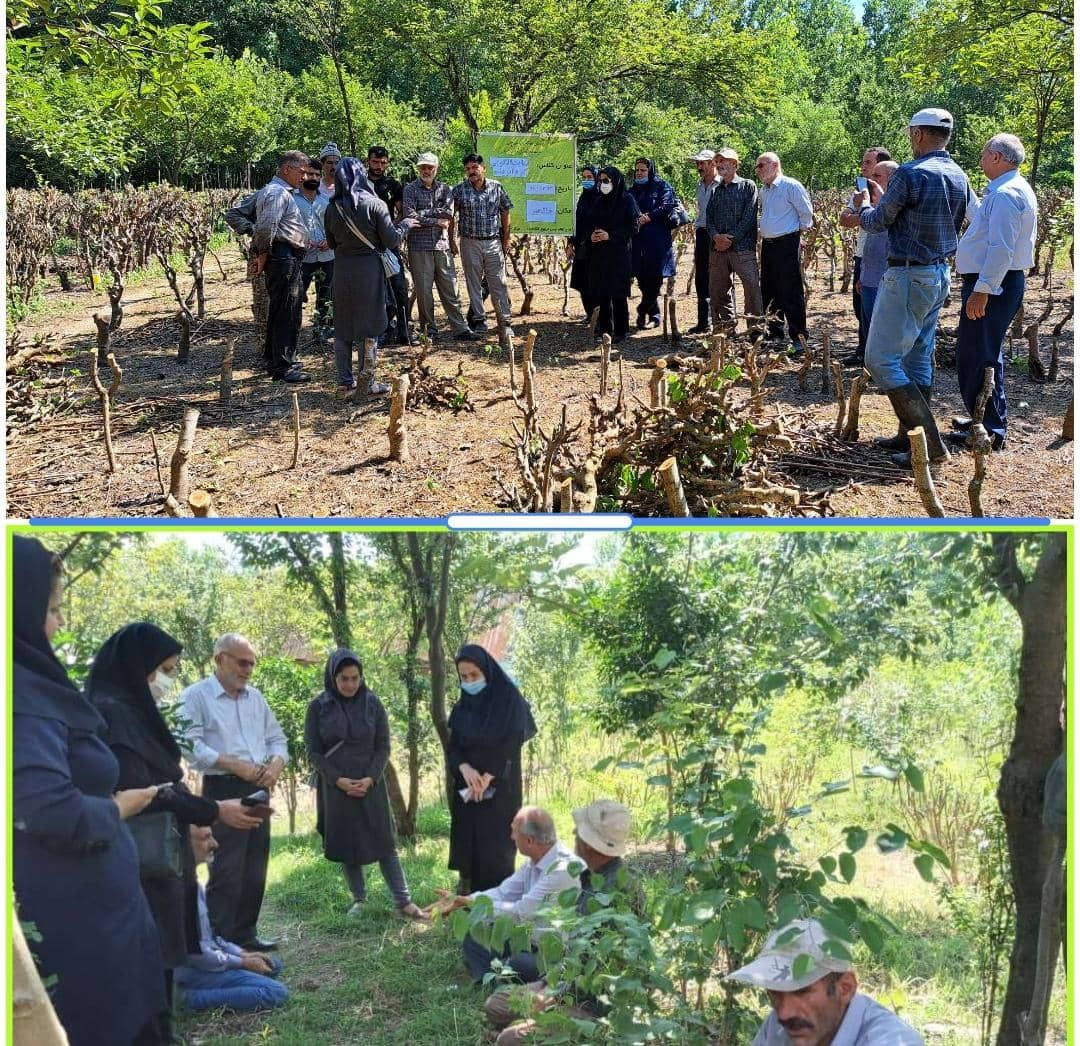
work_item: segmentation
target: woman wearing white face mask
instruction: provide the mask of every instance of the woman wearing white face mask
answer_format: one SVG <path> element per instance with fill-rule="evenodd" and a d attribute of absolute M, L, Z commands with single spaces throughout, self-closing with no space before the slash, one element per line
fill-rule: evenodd
<path fill-rule="evenodd" d="M 624 341 L 629 331 L 628 301 L 631 289 L 632 269 L 632 241 L 637 231 L 640 212 L 636 203 L 626 188 L 625 180 L 618 169 L 610 166 L 599 169 L 596 189 L 600 193 L 591 210 L 592 231 L 589 237 L 588 290 L 591 306 L 600 308 L 595 334 L 598 340 L 608 333 L 615 345 Z"/>
<path fill-rule="evenodd" d="M 141 815 L 169 813 L 174 816 L 180 839 L 181 874 L 175 876 L 141 875 L 141 884 L 159 932 L 169 1005 L 158 1022 L 162 1043 L 171 1041 L 172 970 L 186 961 L 187 954 L 200 952 L 195 867 L 187 825 L 209 825 L 219 820 L 234 827 L 251 829 L 262 823 L 246 813 L 238 800 L 218 802 L 191 794 L 182 781 L 181 750 L 158 706 L 175 690 L 182 647 L 173 637 L 153 624 L 143 622 L 126 625 L 105 641 L 94 660 L 86 682 L 86 695 L 106 721 L 105 741 L 119 764 L 118 789 L 166 786 Z"/>

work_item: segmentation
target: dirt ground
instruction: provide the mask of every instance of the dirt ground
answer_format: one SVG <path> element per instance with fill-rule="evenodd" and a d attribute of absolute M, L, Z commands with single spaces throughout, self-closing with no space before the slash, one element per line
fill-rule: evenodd
<path fill-rule="evenodd" d="M 438 343 L 427 358 L 435 371 L 452 376 L 461 360 L 473 411 L 423 408 L 407 415 L 412 455 L 407 464 L 388 461 L 388 397 L 351 404 L 336 397 L 332 353 L 314 342 L 305 314 L 301 357 L 314 379 L 299 389 L 301 432 L 298 467 L 290 468 L 293 451 L 291 389 L 263 376 L 241 256 L 231 244 L 221 254 L 226 280 L 212 263 L 207 268 L 207 318 L 195 328 L 190 361 L 176 363 L 175 302 L 163 279 L 143 278 L 126 293 L 124 321 L 112 344 L 124 375 L 112 408 L 117 471 L 107 474 L 99 400 L 89 381 L 94 311 L 109 312 L 105 291 L 62 292 L 49 281 L 44 304 L 23 321 L 24 344 L 43 334 L 55 341 L 50 357 L 8 373 L 7 492 L 9 517 L 162 515 L 164 510 L 151 436 L 155 433 L 165 478 L 186 406 L 201 409 L 190 466 L 191 487 L 211 492 L 218 515 L 246 517 L 440 517 L 455 511 L 505 511 L 509 506 L 502 486 L 520 482 L 510 441 L 519 412 L 510 397 L 507 358 L 494 345 Z M 1062 419 L 1073 394 L 1072 322 L 1059 338 L 1060 368 L 1055 383 L 1032 382 L 1026 371 L 1027 344 L 1018 339 L 1007 375 L 1011 420 L 1008 448 L 992 457 L 983 491 L 983 506 L 989 516 L 1072 518 L 1074 445 L 1061 439 Z M 889 468 L 888 456 L 869 445 L 872 437 L 895 432 L 895 418 L 886 398 L 871 387 L 862 399 L 861 442 L 834 464 L 785 467 L 790 483 L 808 492 L 829 492 L 828 509 L 836 517 L 926 517 L 910 476 Z M 599 388 L 599 352 L 591 342 L 576 293 L 570 296 L 569 318 L 562 317 L 563 289 L 536 274 L 532 316 L 515 317 L 523 296 L 512 280 L 516 333 L 536 329 L 537 397 L 546 426 L 556 421 L 565 402 L 571 423 L 588 411 L 588 397 Z M 798 388 L 795 363 L 787 363 L 768 376 L 767 418 L 776 411 L 831 426 L 837 414 L 833 391 L 823 392 L 816 366 L 805 392 Z M 828 330 L 835 356 L 855 347 L 855 325 L 849 299 L 814 275 L 808 310 L 813 343 Z M 648 399 L 649 358 L 672 350 L 657 330 L 635 333 L 623 347 L 627 392 Z M 957 453 L 944 467 L 938 490 L 948 516 L 967 516 L 972 457 Z M 943 429 L 962 408 L 949 360 L 951 341 L 940 339 L 934 410 Z M 1055 305 L 1039 349 L 1045 366 L 1051 357 L 1049 330 L 1063 313 L 1072 278 L 1055 272 Z M 219 372 L 226 338 L 237 338 L 232 399 L 218 402 Z M 684 295 L 689 267 L 675 280 L 680 330 L 695 322 L 695 299 Z M 404 368 L 408 350 L 394 347 L 380 357 L 381 380 Z M 1039 315 L 1048 296 L 1041 279 L 1029 280 L 1028 317 Z M 944 331 L 957 326 L 958 297 L 943 316 Z"/>

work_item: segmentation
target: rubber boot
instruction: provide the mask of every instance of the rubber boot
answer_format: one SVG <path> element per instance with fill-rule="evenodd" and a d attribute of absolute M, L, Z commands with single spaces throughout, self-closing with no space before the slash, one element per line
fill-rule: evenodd
<path fill-rule="evenodd" d="M 360 375 L 360 386 L 365 389 L 368 395 L 381 395 L 389 392 L 389 385 L 375 381 L 378 346 L 377 339 L 367 337 L 363 342 L 363 353 L 364 365 Z"/>
<path fill-rule="evenodd" d="M 920 389 L 915 383 L 909 383 L 903 386 L 888 391 L 887 395 L 902 425 L 906 426 L 906 431 L 922 426 L 926 436 L 928 459 L 933 464 L 948 459 L 949 454 L 939 432 L 933 414 Z M 890 455 L 895 463 L 904 467 L 911 467 L 911 453 Z"/>
<path fill-rule="evenodd" d="M 899 424 L 897 434 L 893 437 L 875 438 L 874 443 L 883 449 L 892 452 L 906 452 L 910 450 L 910 443 L 907 435 L 908 429 L 901 420 Z M 918 388 L 927 404 L 930 405 L 932 396 L 932 386 L 920 386 Z"/>

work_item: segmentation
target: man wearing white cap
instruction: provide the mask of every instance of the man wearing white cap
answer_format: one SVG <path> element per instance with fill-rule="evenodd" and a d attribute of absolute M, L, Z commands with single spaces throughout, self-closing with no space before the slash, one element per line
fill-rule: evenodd
<path fill-rule="evenodd" d="M 948 456 L 930 406 L 936 326 L 950 287 L 949 260 L 956 252 L 960 230 L 973 197 L 967 177 L 946 151 L 953 128 L 953 116 L 944 109 L 928 108 L 915 113 L 908 128 L 914 159 L 895 170 L 884 193 L 875 185 L 854 197 L 853 206 L 841 215 L 841 225 L 876 232 L 889 231 L 888 269 L 880 281 L 867 336 L 865 366 L 890 400 L 903 429 L 924 428 L 930 462 L 944 461 Z M 910 466 L 910 453 L 893 455 L 898 464 Z"/>
<path fill-rule="evenodd" d="M 770 934 L 758 958 L 724 978 L 766 990 L 773 1010 L 754 1038 L 752 1046 L 924 1046 L 922 1037 L 894 1013 L 860 992 L 850 960 L 833 957 L 824 950 L 829 934 L 818 920 L 798 920 Z M 795 970 L 809 961 L 809 965 L 797 975 Z"/>
<path fill-rule="evenodd" d="M 418 178 L 406 184 L 403 191 L 403 214 L 420 222 L 408 233 L 408 257 L 415 290 L 420 327 L 434 341 L 439 336 L 435 319 L 433 286 L 437 286 L 440 299 L 454 338 L 461 341 L 482 340 L 482 336 L 472 332 L 461 312 L 455 263 L 453 259 L 451 231 L 453 226 L 452 191 L 450 185 L 437 180 L 438 156 L 431 152 L 423 152 L 416 159 Z"/>
<path fill-rule="evenodd" d="M 713 189 L 720 181 L 716 166 L 716 153 L 709 149 L 702 149 L 692 159 L 696 166 L 700 177 L 696 187 L 697 216 L 694 223 L 695 232 L 694 271 L 698 313 L 696 325 L 687 331 L 691 334 L 707 334 L 711 332 L 712 326 L 710 313 L 709 282 L 711 243 L 706 224 L 706 215 L 709 198 Z"/>
<path fill-rule="evenodd" d="M 631 815 L 625 806 L 612 800 L 602 799 L 572 812 L 575 825 L 575 854 L 586 865 L 580 876 L 581 888 L 577 901 L 577 913 L 584 916 L 590 912 L 590 902 L 598 892 L 607 895 L 621 894 L 639 916 L 644 910 L 644 901 L 640 886 L 627 870 L 623 860 L 630 831 Z M 496 1046 L 514 1046 L 536 1038 L 537 1022 L 531 1019 L 513 1021 L 522 1010 L 519 1001 L 523 991 L 533 1010 L 545 1009 L 560 1002 L 568 1005 L 567 1015 L 578 1020 L 593 1020 L 606 1012 L 606 1008 L 594 996 L 572 995 L 564 989 L 549 991 L 545 980 L 537 980 L 517 989 L 503 988 L 493 993 L 485 1003 L 485 1012 L 492 1023 L 502 1030 L 496 1041 Z"/>
<path fill-rule="evenodd" d="M 340 150 L 334 142 L 328 142 L 319 153 L 319 162 L 321 167 L 322 175 L 319 187 L 319 194 L 329 199 L 334 196 L 336 168 L 342 157 Z"/>

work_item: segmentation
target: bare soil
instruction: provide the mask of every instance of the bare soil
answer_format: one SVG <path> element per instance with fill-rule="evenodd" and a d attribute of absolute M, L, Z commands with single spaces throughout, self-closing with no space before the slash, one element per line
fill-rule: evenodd
<path fill-rule="evenodd" d="M 505 486 L 518 481 L 511 424 L 520 414 L 509 394 L 508 360 L 496 345 L 438 343 L 427 357 L 436 372 L 452 376 L 462 361 L 469 409 L 423 407 L 407 416 L 412 455 L 407 464 L 388 460 L 388 397 L 348 404 L 336 396 L 332 352 L 315 343 L 305 317 L 301 359 L 314 378 L 299 389 L 301 435 L 298 467 L 290 468 L 293 448 L 291 389 L 264 376 L 240 254 L 231 244 L 221 253 L 226 279 L 211 264 L 207 278 L 207 318 L 194 329 L 190 362 L 176 363 L 176 304 L 163 278 L 145 278 L 127 291 L 124 321 L 112 344 L 124 376 L 112 407 L 117 473 L 107 474 L 98 395 L 90 387 L 94 311 L 109 312 L 105 291 L 62 291 L 48 283 L 43 304 L 22 323 L 25 344 L 44 334 L 53 344 L 49 356 L 8 373 L 7 491 L 8 517 L 163 515 L 164 510 L 150 434 L 155 432 L 165 477 L 186 407 L 201 409 L 190 467 L 191 487 L 211 492 L 218 515 L 242 517 L 441 517 L 453 511 L 489 512 L 508 509 Z M 1007 374 L 1011 419 L 1008 448 L 992 457 L 982 493 L 988 516 L 1072 518 L 1074 471 L 1073 443 L 1062 439 L 1062 420 L 1073 395 L 1072 322 L 1059 338 L 1060 364 L 1056 382 L 1035 382 L 1027 375 L 1027 345 L 1018 339 Z M 925 517 L 910 475 L 890 469 L 887 456 L 869 444 L 872 437 L 894 433 L 896 419 L 886 398 L 871 387 L 862 399 L 861 441 L 851 452 L 806 468 L 787 467 L 788 478 L 838 517 Z M 532 315 L 514 318 L 519 343 L 527 329 L 536 329 L 537 396 L 546 427 L 555 423 L 564 402 L 572 422 L 588 411 L 588 397 L 599 389 L 599 353 L 585 327 L 578 295 L 570 294 L 569 317 L 562 316 L 563 288 L 536 274 Z M 832 388 L 823 393 L 817 366 L 805 391 L 799 389 L 794 362 L 769 374 L 766 419 L 775 412 L 819 426 L 832 426 L 837 410 Z M 808 308 L 813 343 L 829 331 L 834 356 L 851 351 L 857 335 L 849 298 L 815 273 Z M 657 330 L 637 332 L 623 345 L 626 392 L 648 400 L 649 358 L 672 351 Z M 957 453 L 944 467 L 938 490 L 948 516 L 967 516 L 971 455 Z M 940 338 L 934 409 L 942 428 L 962 407 L 950 361 L 951 339 Z M 1050 364 L 1050 329 L 1062 314 L 1073 278 L 1054 273 L 1054 309 L 1041 337 L 1040 358 Z M 219 372 L 227 336 L 237 338 L 232 399 L 218 402 Z M 684 331 L 695 322 L 695 299 L 685 296 L 687 269 L 676 279 L 678 326 Z M 406 367 L 409 349 L 390 346 L 379 358 L 382 381 Z M 1027 317 L 1040 314 L 1049 294 L 1040 278 L 1028 280 Z M 958 298 L 943 313 L 942 331 L 956 328 Z M 694 352 L 694 342 L 684 337 L 680 352 Z M 512 285 L 515 313 L 523 295 Z"/>

